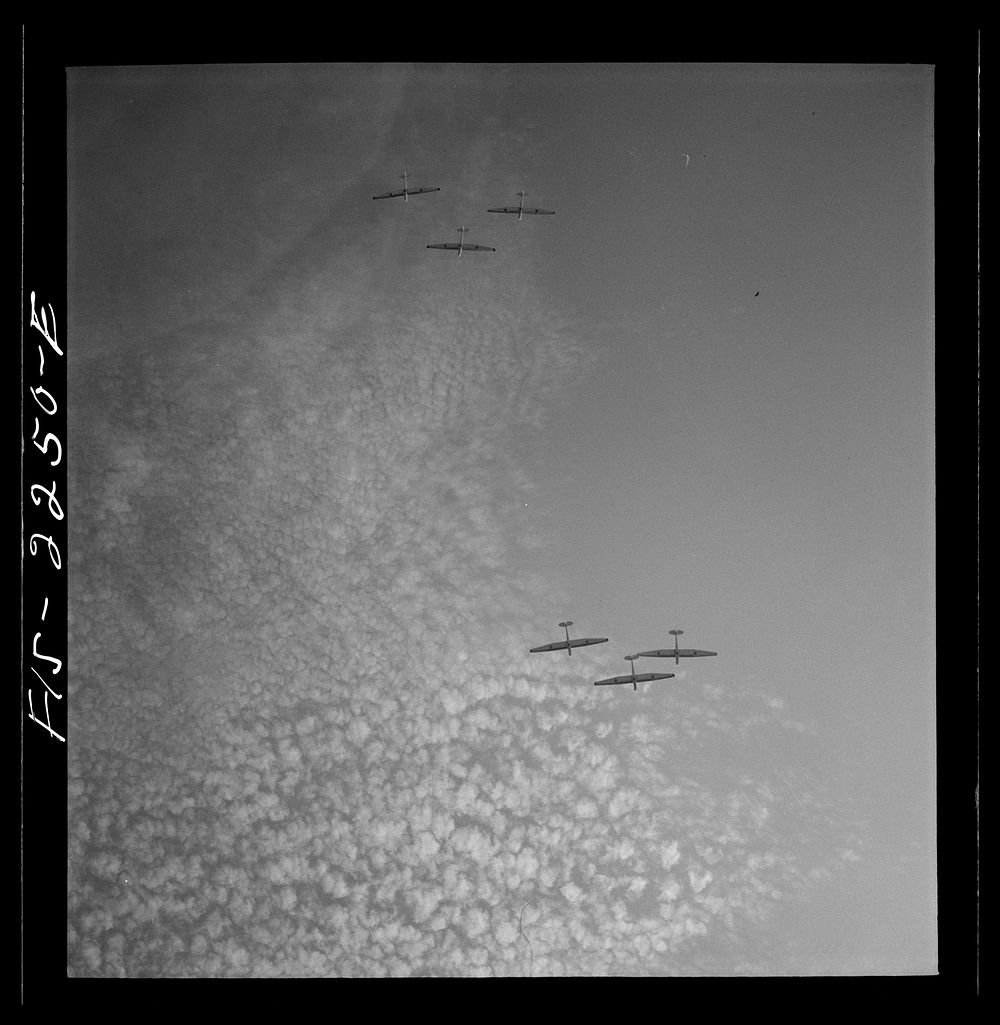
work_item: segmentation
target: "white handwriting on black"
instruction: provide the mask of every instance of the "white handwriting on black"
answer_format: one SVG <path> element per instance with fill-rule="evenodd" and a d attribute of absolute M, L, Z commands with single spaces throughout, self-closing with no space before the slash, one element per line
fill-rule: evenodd
<path fill-rule="evenodd" d="M 50 303 L 51 328 L 44 308 L 37 314 L 35 304 L 35 292 L 30 292 L 31 310 L 30 325 L 39 331 L 53 351 L 59 356 L 65 355 L 58 344 L 55 315 Z M 45 722 L 34 715 L 32 692 L 28 687 L 29 719 L 46 729 L 50 736 L 65 743 L 65 738 L 52 729 L 48 703 L 50 693 L 56 700 L 62 700 L 62 694 L 57 692 L 35 667 L 31 666 L 32 671 L 45 687 L 44 700 Z M 63 453 L 62 443 L 55 434 L 47 431 L 41 443 L 37 440 L 43 425 L 36 415 L 32 442 L 43 455 L 51 456 L 49 465 L 54 468 L 61 464 Z M 36 483 L 30 487 L 31 502 L 37 507 L 46 495 L 48 513 L 56 522 L 64 520 L 65 514 L 56 496 L 56 481 L 52 480 L 51 487 Z M 45 551 L 57 572 L 62 568 L 61 553 L 52 535 L 33 533 L 29 541 L 30 555 L 37 556 L 42 550 L 39 541 L 45 542 Z M 49 417 L 54 416 L 58 409 L 56 399 L 39 383 L 38 387 L 30 388 L 31 395 L 42 413 Z M 52 664 L 51 677 L 57 676 L 62 668 L 62 661 L 56 657 L 42 653 L 38 646 L 43 634 L 40 630 L 33 635 L 32 657 Z M 39 342 L 39 379 L 44 375 L 45 351 Z M 48 598 L 45 598 L 41 614 L 43 623 L 48 607 Z"/>

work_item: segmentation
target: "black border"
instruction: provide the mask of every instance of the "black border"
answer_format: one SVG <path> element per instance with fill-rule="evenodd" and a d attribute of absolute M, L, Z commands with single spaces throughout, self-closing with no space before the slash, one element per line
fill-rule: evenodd
<path fill-rule="evenodd" d="M 979 992 L 977 781 L 979 769 L 979 349 L 979 183 L 978 40 L 973 32 L 962 38 L 960 47 L 944 32 L 942 43 L 953 47 L 936 68 L 935 109 L 936 473 L 937 683 L 938 788 L 939 966 L 942 981 L 964 993 Z"/>
<path fill-rule="evenodd" d="M 979 28 L 930 25 L 924 29 L 806 26 L 792 38 L 758 25 L 738 26 L 728 35 L 690 31 L 662 41 L 664 53 L 650 54 L 642 33 L 650 29 L 646 15 L 609 24 L 604 10 L 598 20 L 603 55 L 575 56 L 588 43 L 541 19 L 533 25 L 560 55 L 533 53 L 527 60 L 577 63 L 705 61 L 822 63 L 926 64 L 935 66 L 936 408 L 938 691 L 938 780 L 940 972 L 938 976 L 753 980 L 753 984 L 846 990 L 891 988 L 899 996 L 961 996 L 978 994 L 978 825 L 974 791 L 978 775 L 979 509 L 978 178 Z M 29 488 L 37 471 L 30 442 L 35 416 L 29 389 L 37 362 L 35 330 L 29 327 L 29 292 L 52 304 L 60 329 L 60 343 L 71 359 L 72 339 L 66 335 L 66 236 L 65 67 L 80 65 L 233 62 L 405 60 L 429 49 L 445 60 L 469 61 L 470 34 L 491 50 L 487 34 L 442 11 L 423 37 L 412 22 L 400 26 L 408 43 L 384 35 L 385 21 L 373 27 L 362 12 L 323 41 L 306 24 L 249 41 L 231 31 L 191 24 L 133 30 L 127 38 L 98 27 L 23 25 L 22 74 L 24 157 L 22 285 L 22 477 L 23 541 L 31 534 Z M 21 863 L 22 1004 L 56 1012 L 123 999 L 115 981 L 65 979 L 66 750 L 27 719 L 26 681 L 22 675 L 23 714 L 19 726 L 23 844 Z M 27 675 L 42 593 L 50 598 L 44 650 L 64 660 L 63 687 L 69 670 L 65 657 L 65 578 L 69 555 L 63 549 L 62 589 L 34 567 L 24 547 L 22 673 Z M 189 1007 L 194 984 L 205 998 L 204 982 L 128 982 L 127 1000 L 155 985 L 162 1004 L 166 987 Z M 524 25 L 519 11 L 491 11 L 484 18 Z M 227 1006 L 247 992 L 230 984 L 226 989 Z M 52 391 L 56 363 L 46 362 L 45 384 Z M 55 647 L 57 615 L 63 616 L 62 647 Z M 365 48 L 361 56 L 336 51 L 352 45 Z M 66 496 L 64 465 L 56 494 Z M 60 429 L 65 440 L 65 401 Z"/>
<path fill-rule="evenodd" d="M 15 65 L 22 71 L 23 151 L 21 302 L 21 411 L 22 609 L 20 722 L 22 847 L 20 883 L 22 936 L 21 1000 L 30 1004 L 29 994 L 50 994 L 65 976 L 67 744 L 28 717 L 32 707 L 37 718 L 46 721 L 45 701 L 52 730 L 66 738 L 68 661 L 67 652 L 67 521 L 71 513 L 67 503 L 66 354 L 71 341 L 66 336 L 66 234 L 65 75 L 58 50 L 49 49 L 39 29 L 21 33 L 27 59 Z M 52 468 L 55 449 L 51 442 L 45 455 L 32 442 L 37 416 L 39 444 L 52 432 L 62 446 L 62 460 Z M 30 551 L 34 533 L 51 536 L 59 550 L 57 570 L 45 544 L 35 544 L 36 555 Z M 50 511 L 48 501 L 36 488 L 33 502 L 32 486 L 50 487 L 55 481 L 54 493 L 64 518 L 58 519 Z M 65 355 L 60 356 L 31 322 L 33 291 L 36 321 L 45 313 L 44 327 Z M 57 408 L 53 414 L 45 413 L 31 392 L 42 385 Z M 37 651 L 62 662 L 61 670 L 54 672 L 55 664 L 34 657 L 35 639 L 38 634 Z M 48 695 L 34 668 L 62 698 Z"/>

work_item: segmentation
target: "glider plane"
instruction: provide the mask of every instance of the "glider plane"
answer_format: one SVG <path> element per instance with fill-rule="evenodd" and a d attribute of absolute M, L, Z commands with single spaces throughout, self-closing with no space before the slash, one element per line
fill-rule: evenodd
<path fill-rule="evenodd" d="M 634 662 L 638 655 L 625 655 L 625 659 L 630 661 L 632 670 L 630 675 L 624 675 L 596 681 L 594 686 L 618 685 L 631 683 L 634 690 L 637 690 L 637 683 L 654 680 L 673 678 L 676 674 L 668 673 L 647 673 L 635 674 Z"/>
<path fill-rule="evenodd" d="M 565 621 L 558 624 L 566 630 L 566 641 L 552 642 L 528 650 L 533 653 L 566 649 L 567 655 L 571 656 L 573 647 L 590 645 L 607 642 L 609 638 L 584 638 L 570 639 L 568 628 L 573 621 Z"/>
<path fill-rule="evenodd" d="M 675 648 L 658 649 L 640 652 L 638 657 L 675 657 L 675 665 L 679 665 L 679 657 L 693 657 L 716 656 L 718 652 L 696 649 L 679 649 L 677 637 L 682 634 L 684 630 L 670 630 L 669 633 L 675 637 Z"/>
<path fill-rule="evenodd" d="M 459 241 L 456 243 L 449 243 L 431 244 L 426 246 L 427 248 L 457 251 L 459 258 L 466 251 L 485 251 L 496 252 L 495 247 L 492 247 L 469 243 L 464 243 L 463 234 L 469 230 L 465 227 L 461 227 L 457 229 L 459 233 Z"/>
<path fill-rule="evenodd" d="M 402 197 L 406 203 L 410 195 L 414 195 L 433 192 L 440 191 L 439 187 L 408 188 L 407 179 L 408 172 L 404 171 L 400 177 L 403 179 L 403 189 L 399 191 L 392 191 L 376 195 L 371 198 L 375 199 L 392 198 Z"/>
<path fill-rule="evenodd" d="M 517 214 L 518 221 L 521 221 L 524 214 L 537 215 L 552 215 L 556 211 L 537 208 L 528 208 L 523 206 L 523 197 L 528 194 L 520 190 L 517 194 L 519 198 L 519 202 L 518 206 L 514 207 L 488 208 L 487 212 L 511 214 Z"/>

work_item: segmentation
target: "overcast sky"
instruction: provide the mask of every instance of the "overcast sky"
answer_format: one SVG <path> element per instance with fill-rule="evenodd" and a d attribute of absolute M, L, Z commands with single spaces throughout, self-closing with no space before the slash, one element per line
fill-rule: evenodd
<path fill-rule="evenodd" d="M 70 974 L 181 976 L 907 974 L 935 972 L 932 71 L 920 66 L 481 65 L 90 68 L 69 70 L 70 708 Z M 672 644 L 672 629 L 716 657 L 635 663 L 676 677 L 629 687 L 593 688 L 594 680 L 628 671 L 623 655 Z M 611 638 L 575 653 L 528 654 L 529 647 L 560 639 L 565 618 L 575 634 Z M 517 191 L 556 216 L 513 218 L 486 209 L 517 203 Z M 401 174 L 436 193 L 374 202 Z M 459 236 L 497 250 L 463 255 L 425 248 Z"/>

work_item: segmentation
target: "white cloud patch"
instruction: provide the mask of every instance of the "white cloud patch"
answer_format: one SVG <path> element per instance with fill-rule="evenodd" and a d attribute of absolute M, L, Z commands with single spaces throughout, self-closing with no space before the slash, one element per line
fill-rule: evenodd
<path fill-rule="evenodd" d="M 567 902 L 572 905 L 578 904 L 584 898 L 584 892 L 575 884 L 571 882 L 564 885 L 560 891 Z"/>
<path fill-rule="evenodd" d="M 661 847 L 660 852 L 660 860 L 663 868 L 669 869 L 679 861 L 681 856 L 677 839 L 671 841 L 668 845 Z"/>

